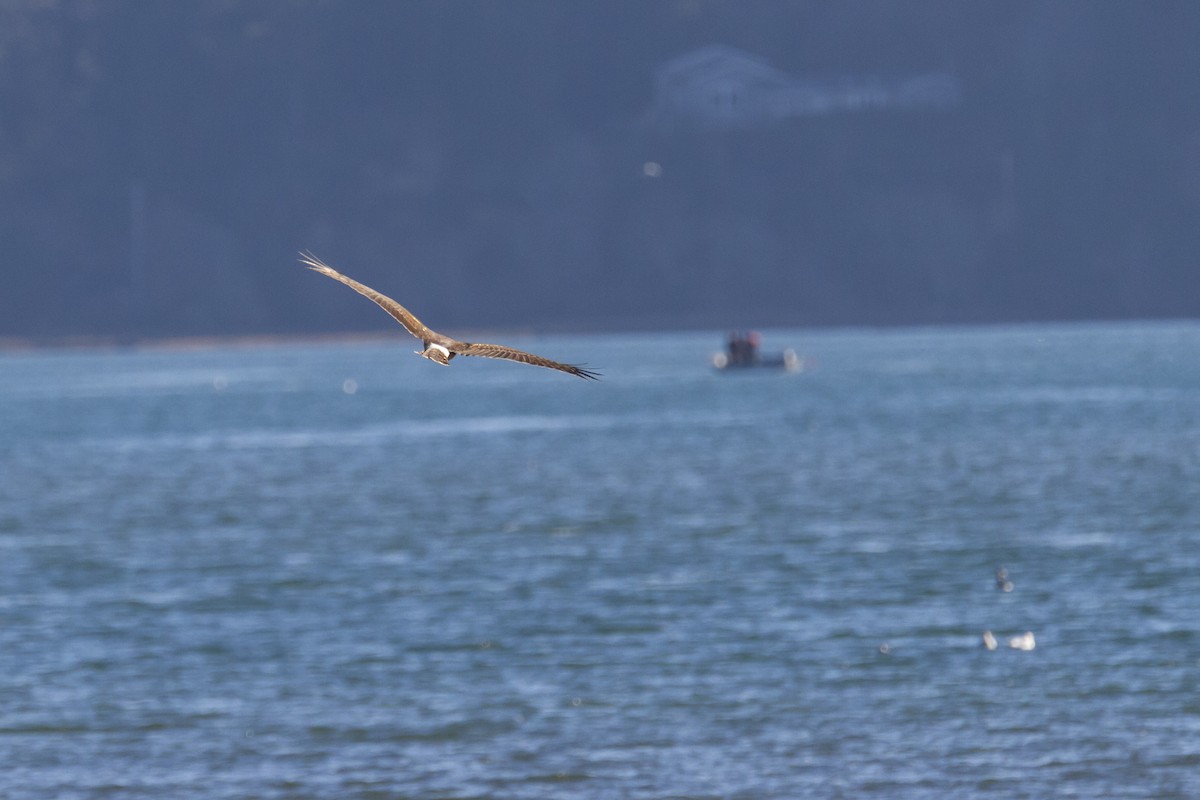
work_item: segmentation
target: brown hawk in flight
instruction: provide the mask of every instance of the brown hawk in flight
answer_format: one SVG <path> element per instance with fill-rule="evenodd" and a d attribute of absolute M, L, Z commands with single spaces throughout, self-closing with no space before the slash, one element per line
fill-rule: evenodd
<path fill-rule="evenodd" d="M 411 334 L 422 341 L 425 349 L 415 353 L 439 364 L 446 365 L 457 355 L 505 359 L 531 365 L 558 370 L 584 379 L 597 380 L 600 374 L 575 365 L 561 363 L 533 354 L 505 346 L 495 344 L 463 342 L 441 334 L 427 327 L 398 302 L 336 271 L 308 252 L 302 252 L 300 261 L 311 269 L 343 283 L 376 303 L 394 318 Z"/>

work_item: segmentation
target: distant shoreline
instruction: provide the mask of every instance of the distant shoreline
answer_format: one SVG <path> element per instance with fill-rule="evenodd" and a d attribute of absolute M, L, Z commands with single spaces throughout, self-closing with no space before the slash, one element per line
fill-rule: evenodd
<path fill-rule="evenodd" d="M 397 338 L 393 333 L 321 333 L 222 335 L 144 337 L 90 336 L 29 337 L 13 336 L 0 336 L 0 353 L 55 350 L 200 350 L 226 348 L 334 343 L 382 342 Z"/>
<path fill-rule="evenodd" d="M 131 337 L 92 335 L 35 337 L 31 336 L 0 336 L 0 354 L 52 350 L 198 350 L 315 344 L 364 343 L 381 343 L 411 340 L 404 331 L 394 332 L 380 331 L 376 332 L 343 332 L 276 334 L 244 334 L 144 337 Z M 460 334 L 475 340 L 553 335 L 549 333 L 538 334 L 529 330 L 489 331 Z"/>
<path fill-rule="evenodd" d="M 144 337 L 106 335 L 50 336 L 0 336 L 0 354 L 55 350 L 197 350 L 225 348 L 351 343 L 415 342 L 402 331 L 384 329 L 379 331 L 242 334 Z M 1037 326 L 1066 327 L 1111 324 L 1125 325 L 1148 324 L 1200 324 L 1200 318 L 1184 316 L 1073 319 L 992 320 L 969 323 L 948 322 L 938 323 L 817 325 L 771 325 L 769 320 L 758 326 L 731 326 L 737 328 L 750 328 L 763 331 L 786 330 L 828 331 L 833 330 L 972 330 L 994 328 Z M 709 333 L 721 337 L 724 329 L 682 325 L 677 327 L 633 324 L 620 328 L 575 329 L 550 327 L 533 330 L 528 328 L 459 330 L 455 334 L 469 341 L 482 341 L 537 337 L 674 332 Z"/>

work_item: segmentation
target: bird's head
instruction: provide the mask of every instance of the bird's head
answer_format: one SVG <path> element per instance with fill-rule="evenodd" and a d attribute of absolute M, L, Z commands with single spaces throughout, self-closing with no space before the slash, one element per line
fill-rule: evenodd
<path fill-rule="evenodd" d="M 454 355 L 448 348 L 436 343 L 427 343 L 424 351 L 414 351 L 419 355 L 439 364 L 448 366 L 450 360 Z"/>

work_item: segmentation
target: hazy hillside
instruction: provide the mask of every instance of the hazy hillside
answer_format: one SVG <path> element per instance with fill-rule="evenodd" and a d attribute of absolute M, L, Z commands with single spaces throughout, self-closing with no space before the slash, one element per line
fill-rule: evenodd
<path fill-rule="evenodd" d="M 182 3 L 1 0 L 0 22 L 0 236 L 5 246 L 0 336 L 162 335 L 368 329 L 390 324 L 351 293 L 298 267 L 294 254 L 302 247 L 404 301 L 435 326 L 573 329 L 967 321 L 1200 314 L 1200 4 L 1189 2 L 758 2 L 703 0 L 384 3 L 198 0 Z M 957 87 L 943 102 L 903 105 L 901 86 L 922 75 Z M 725 47 L 707 68 L 686 57 L 712 44 Z M 687 113 L 688 90 L 712 106 Z"/>

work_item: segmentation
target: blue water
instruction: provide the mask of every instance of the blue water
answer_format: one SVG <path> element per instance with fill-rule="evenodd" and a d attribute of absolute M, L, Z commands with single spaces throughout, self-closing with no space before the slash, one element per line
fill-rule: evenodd
<path fill-rule="evenodd" d="M 0 356 L 0 798 L 685 798 L 1200 797 L 1200 324 L 1166 323 L 903 331 L 768 332 L 766 343 L 818 358 L 819 368 L 799 374 L 716 375 L 706 364 L 720 334 L 521 339 L 512 343 L 604 371 L 600 384 L 519 365 L 460 359 L 447 370 L 412 356 L 412 341 L 179 351 L 41 352 Z M 1006 646 L 1027 630 L 1037 638 L 1032 652 Z M 994 572 L 1006 566 L 1013 591 L 998 591 Z M 980 644 L 987 629 L 1000 641 L 994 652 Z"/>

